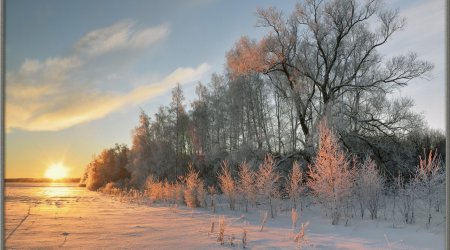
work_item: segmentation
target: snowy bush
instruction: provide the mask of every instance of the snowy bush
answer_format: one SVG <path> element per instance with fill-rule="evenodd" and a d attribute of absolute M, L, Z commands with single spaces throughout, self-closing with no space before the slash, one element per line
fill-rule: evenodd
<path fill-rule="evenodd" d="M 336 137 L 331 130 L 327 128 L 324 121 L 322 121 L 319 126 L 319 131 L 320 135 L 319 140 L 319 146 L 314 166 L 309 165 L 309 179 L 307 184 L 312 190 L 315 195 L 315 198 L 329 209 L 332 219 L 332 225 L 338 224 L 340 218 L 344 207 L 350 197 L 355 177 L 355 171 L 350 167 L 350 163 L 343 151 L 340 148 Z"/>
<path fill-rule="evenodd" d="M 146 190 L 149 197 L 154 201 L 160 201 L 163 199 L 164 195 L 163 183 L 156 181 L 152 175 L 149 175 L 146 180 L 145 185 L 145 190 Z"/>
<path fill-rule="evenodd" d="M 214 214 L 216 211 L 216 200 L 217 190 L 215 186 L 213 184 L 212 186 L 208 186 L 207 190 L 210 198 L 210 206 L 212 209 Z"/>
<path fill-rule="evenodd" d="M 198 199 L 201 207 L 207 208 L 207 190 L 205 189 L 205 185 L 203 180 L 200 179 L 199 186 L 197 190 Z"/>
<path fill-rule="evenodd" d="M 177 203 L 178 204 L 183 204 L 184 202 L 184 194 L 183 196 L 184 190 L 183 192 L 184 188 L 185 188 L 183 183 L 176 182 L 178 183 L 175 183 L 173 187 L 174 187 L 174 196 Z"/>
<path fill-rule="evenodd" d="M 174 185 L 165 180 L 162 184 L 162 197 L 164 201 L 170 204 L 174 204 L 176 202 L 174 190 Z"/>
<path fill-rule="evenodd" d="M 430 226 L 432 217 L 432 208 L 436 203 L 439 204 L 440 202 L 443 187 L 442 183 L 446 182 L 445 181 L 445 174 L 442 168 L 442 163 L 436 151 L 434 153 L 430 150 L 427 158 L 426 154 L 423 159 L 420 155 L 419 158 L 419 163 L 415 177 L 415 181 L 417 182 L 417 191 L 419 196 L 426 201 L 427 211 L 428 215 L 427 222 L 427 226 Z"/>
<path fill-rule="evenodd" d="M 374 161 L 373 162 L 368 156 L 365 161 L 362 165 L 358 173 L 355 183 L 355 187 L 354 192 L 359 203 L 361 213 L 361 217 L 364 218 L 364 212 L 367 208 L 369 210 L 372 220 L 377 218 L 378 211 L 380 206 L 380 201 L 385 183 L 384 179 L 379 172 Z"/>
<path fill-rule="evenodd" d="M 280 197 L 279 187 L 279 183 L 280 175 L 276 172 L 275 167 L 275 163 L 271 155 L 267 154 L 263 162 L 259 167 L 257 174 L 257 180 L 256 178 L 257 187 L 264 201 L 268 201 L 271 214 L 271 218 L 275 218 L 275 205 L 274 203 L 276 199 Z"/>
<path fill-rule="evenodd" d="M 413 178 L 408 182 L 406 182 L 403 176 L 399 175 L 396 182 L 398 193 L 398 197 L 399 203 L 398 208 L 402 217 L 402 219 L 405 223 L 410 224 L 415 223 L 415 216 L 414 212 L 415 204 L 417 197 L 416 190 L 417 192 L 417 183 Z"/>
<path fill-rule="evenodd" d="M 245 207 L 245 212 L 248 212 L 248 206 L 250 202 L 253 203 L 256 201 L 256 192 L 257 192 L 255 184 L 255 174 L 250 168 L 246 161 L 244 162 L 240 165 L 238 175 L 239 176 L 238 189 L 239 194 L 240 194 Z"/>
<path fill-rule="evenodd" d="M 184 194 L 185 200 L 188 207 L 192 208 L 199 207 L 201 204 L 201 199 L 205 200 L 204 199 L 204 191 L 203 182 L 200 180 L 198 172 L 194 170 L 192 164 L 189 164 L 188 171 L 188 172 L 185 178 L 186 190 L 185 188 Z M 201 194 L 201 198 L 199 194 Z"/>
<path fill-rule="evenodd" d="M 227 198 L 229 203 L 229 206 L 230 210 L 234 210 L 235 208 L 236 192 L 236 186 L 235 182 L 232 177 L 231 171 L 226 160 L 224 160 L 218 178 L 220 187 L 222 191 Z"/>
<path fill-rule="evenodd" d="M 300 198 L 305 188 L 303 184 L 303 174 L 297 161 L 296 160 L 293 164 L 292 169 L 289 174 L 287 180 L 287 190 L 286 190 L 292 203 L 293 208 L 297 209 L 297 204 L 300 200 Z"/>

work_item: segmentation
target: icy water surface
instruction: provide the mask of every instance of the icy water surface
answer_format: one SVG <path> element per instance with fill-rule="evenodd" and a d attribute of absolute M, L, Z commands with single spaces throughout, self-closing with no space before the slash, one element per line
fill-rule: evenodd
<path fill-rule="evenodd" d="M 189 245 L 183 249 L 216 249 L 215 241 L 208 238 L 207 233 L 196 230 L 185 231 L 188 226 L 195 228 L 207 228 L 210 220 L 204 220 L 203 213 L 197 214 L 189 209 L 181 209 L 176 211 L 163 207 L 153 207 L 146 204 L 139 204 L 123 201 L 117 197 L 113 197 L 90 191 L 71 183 L 7 183 L 5 190 L 5 243 L 6 249 L 58 249 L 62 248 L 71 249 L 177 249 Z M 187 238 L 190 242 L 186 243 Z"/>
<path fill-rule="evenodd" d="M 18 203 L 31 205 L 31 206 L 44 203 L 51 204 L 55 203 L 57 204 L 73 202 L 87 195 L 84 188 L 78 187 L 77 183 L 6 183 L 5 194 L 5 202 L 12 203 Z"/>
<path fill-rule="evenodd" d="M 63 246 L 69 233 L 71 227 L 75 226 L 83 219 L 77 211 L 81 210 L 86 205 L 82 205 L 99 199 L 98 195 L 91 192 L 87 192 L 85 188 L 78 187 L 77 183 L 6 183 L 4 195 L 5 209 L 5 239 L 7 248 L 16 249 L 22 249 L 27 247 L 34 248 L 30 242 L 52 242 L 51 245 L 56 246 Z M 46 248 L 45 244 L 40 247 Z"/>

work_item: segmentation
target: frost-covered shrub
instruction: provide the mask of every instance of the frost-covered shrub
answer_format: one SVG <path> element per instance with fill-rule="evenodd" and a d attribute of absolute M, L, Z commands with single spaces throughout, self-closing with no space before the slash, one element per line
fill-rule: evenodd
<path fill-rule="evenodd" d="M 209 198 L 210 198 L 210 206 L 212 209 L 214 214 L 216 211 L 216 200 L 217 190 L 215 186 L 213 185 L 209 186 L 208 186 L 207 190 Z"/>
<path fill-rule="evenodd" d="M 300 198 L 305 188 L 303 184 L 303 174 L 297 161 L 296 160 L 293 164 L 292 169 L 289 174 L 287 180 L 287 185 L 286 190 L 292 203 L 293 208 L 297 209 L 297 204 L 300 200 Z"/>
<path fill-rule="evenodd" d="M 271 214 L 271 218 L 275 218 L 275 208 L 274 210 L 275 204 L 274 205 L 275 199 L 280 197 L 279 187 L 279 183 L 280 175 L 276 172 L 275 167 L 275 163 L 271 155 L 267 154 L 263 162 L 259 167 L 256 180 L 258 190 L 263 200 L 268 202 L 269 207 Z"/>
<path fill-rule="evenodd" d="M 200 205 L 199 193 L 203 194 L 203 191 L 199 191 L 204 189 L 203 184 L 199 177 L 199 173 L 193 169 L 193 168 L 192 164 L 189 164 L 188 172 L 185 178 L 186 190 L 185 188 L 184 195 L 187 206 L 192 208 L 199 207 Z M 200 198 L 204 199 L 204 196 Z"/>
<path fill-rule="evenodd" d="M 163 195 L 162 195 L 165 202 L 172 204 L 175 203 L 175 198 L 173 194 L 174 194 L 173 189 L 173 184 L 169 183 L 166 179 L 162 184 L 162 191 Z"/>
<path fill-rule="evenodd" d="M 118 195 L 120 194 L 122 190 L 118 184 L 113 182 L 109 182 L 103 187 L 99 189 L 100 192 L 111 195 Z"/>
<path fill-rule="evenodd" d="M 374 163 L 368 156 L 358 172 L 357 179 L 356 177 L 354 192 L 359 203 L 361 213 L 361 217 L 364 218 L 364 212 L 367 208 L 371 215 L 371 219 L 377 219 L 377 215 L 380 205 L 380 201 L 384 187 L 385 182 L 379 171 L 376 167 L 375 161 Z"/>
<path fill-rule="evenodd" d="M 253 203 L 256 201 L 256 194 L 257 192 L 255 184 L 255 174 L 250 168 L 246 161 L 244 162 L 240 165 L 238 174 L 239 178 L 238 187 L 238 191 L 244 204 L 245 208 L 245 212 L 248 212 L 248 205 L 250 202 Z"/>
<path fill-rule="evenodd" d="M 339 220 L 342 215 L 344 207 L 350 197 L 355 177 L 355 171 L 351 168 L 350 163 L 345 154 L 339 147 L 338 140 L 331 130 L 326 127 L 325 121 L 322 121 L 319 126 L 319 146 L 315 161 L 314 167 L 309 164 L 309 179 L 307 184 L 312 190 L 316 199 L 324 205 L 330 212 L 332 220 L 332 225 L 338 224 Z"/>
<path fill-rule="evenodd" d="M 183 183 L 177 182 L 171 186 L 172 188 L 173 197 L 176 203 L 179 204 L 183 204 L 184 200 L 184 191 L 185 187 Z"/>
<path fill-rule="evenodd" d="M 205 189 L 205 185 L 203 180 L 200 180 L 199 185 L 197 190 L 197 194 L 200 206 L 206 208 L 207 206 L 207 190 Z"/>
<path fill-rule="evenodd" d="M 145 185 L 147 193 L 150 198 L 155 201 L 159 201 L 163 200 L 164 192 L 163 187 L 163 183 L 160 182 L 154 179 L 155 178 L 151 175 L 149 175 L 146 180 L 146 184 Z"/>
<path fill-rule="evenodd" d="M 236 185 L 231 173 L 231 171 L 226 160 L 224 160 L 221 169 L 221 171 L 218 176 L 219 184 L 222 191 L 226 197 L 229 203 L 229 206 L 230 210 L 234 210 L 235 208 L 236 192 Z"/>
<path fill-rule="evenodd" d="M 419 165 L 415 176 L 415 180 L 417 183 L 417 191 L 419 196 L 426 202 L 427 210 L 428 215 L 427 226 L 430 226 L 432 217 L 432 208 L 436 203 L 440 203 L 441 198 L 443 191 L 443 183 L 445 183 L 445 173 L 442 168 L 442 163 L 436 151 L 434 153 L 430 150 L 428 157 L 425 154 L 423 159 L 420 155 L 419 158 Z"/>
<path fill-rule="evenodd" d="M 415 215 L 414 213 L 415 203 L 417 199 L 417 182 L 412 178 L 408 183 L 404 180 L 403 176 L 399 175 L 396 182 L 399 202 L 398 208 L 402 216 L 404 223 L 411 224 L 415 223 Z"/>

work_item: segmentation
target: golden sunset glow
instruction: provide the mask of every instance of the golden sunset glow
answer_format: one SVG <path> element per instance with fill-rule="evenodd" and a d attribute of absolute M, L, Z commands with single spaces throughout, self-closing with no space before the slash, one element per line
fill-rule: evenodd
<path fill-rule="evenodd" d="M 50 178 L 54 180 L 59 179 L 66 177 L 67 173 L 67 168 L 61 163 L 56 163 L 58 164 L 53 164 L 49 166 L 49 167 L 45 173 L 45 177 Z"/>

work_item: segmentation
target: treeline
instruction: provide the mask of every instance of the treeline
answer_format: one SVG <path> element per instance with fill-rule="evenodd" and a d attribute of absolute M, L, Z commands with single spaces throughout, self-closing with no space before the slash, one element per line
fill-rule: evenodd
<path fill-rule="evenodd" d="M 17 182 L 30 183 L 49 183 L 53 182 L 64 183 L 79 183 L 81 179 L 82 178 L 64 178 L 55 180 L 50 178 L 5 178 L 4 181 L 7 182 L 14 182 L 19 183 Z"/>
<path fill-rule="evenodd" d="M 319 126 L 319 146 L 312 164 L 308 164 L 306 171 L 302 170 L 298 162 L 294 162 L 289 168 L 288 176 L 281 176 L 276 162 L 270 154 L 266 154 L 263 161 L 255 168 L 250 166 L 245 160 L 234 170 L 226 160 L 222 161 L 217 176 L 217 183 L 206 185 L 205 180 L 191 163 L 186 169 L 186 173 L 173 182 L 162 180 L 150 173 L 146 178 L 140 190 L 127 187 L 133 179 L 120 179 L 120 168 L 114 169 L 115 176 L 104 176 L 104 183 L 98 190 L 107 194 L 150 202 L 162 202 L 166 204 L 182 204 L 192 208 L 200 207 L 209 208 L 215 213 L 221 197 L 227 204 L 230 210 L 238 209 L 247 212 L 251 209 L 262 209 L 274 219 L 285 203 L 289 203 L 288 208 L 292 208 L 292 214 L 297 216 L 297 209 L 302 209 L 312 203 L 320 204 L 331 218 L 331 223 L 336 226 L 342 219 L 347 223 L 352 218 L 359 216 L 364 219 L 367 210 L 372 220 L 382 217 L 392 219 L 394 228 L 398 222 L 413 224 L 418 219 L 425 222 L 427 227 L 439 222 L 434 218 L 443 211 L 445 199 L 445 168 L 436 151 L 430 151 L 427 155 L 419 156 L 419 164 L 414 167 L 414 173 L 408 181 L 401 174 L 392 185 L 386 185 L 386 177 L 371 158 L 359 159 L 343 150 L 336 136 L 324 119 Z M 87 177 L 88 189 L 98 184 L 99 176 L 91 173 L 103 172 L 95 170 L 97 165 L 90 165 Z M 100 170 L 108 169 L 110 165 L 101 165 Z M 104 153 L 101 157 L 113 157 L 118 157 Z M 415 215 L 416 210 L 427 212 Z M 110 151 L 120 153 L 120 149 Z M 219 189 L 223 195 L 219 196 Z M 292 223 L 296 223 L 296 216 Z"/>
<path fill-rule="evenodd" d="M 404 23 L 398 12 L 386 9 L 377 1 L 369 1 L 363 4 L 352 0 L 338 1 L 308 1 L 298 4 L 289 16 L 274 8 L 258 9 L 258 26 L 269 30 L 260 41 L 243 36 L 226 55 L 225 74 L 213 74 L 209 84 L 197 83 L 195 100 L 187 104 L 182 90 L 179 85 L 172 90 L 172 102 L 167 106 L 161 106 L 151 119 L 143 110 L 139 118 L 139 125 L 134 129 L 131 148 L 121 145 L 106 149 L 89 164 L 82 180 L 88 188 L 94 190 L 112 181 L 126 187 L 144 188 L 147 176 L 173 183 L 186 174 L 188 164 L 191 163 L 207 185 L 218 184 L 217 174 L 220 170 L 222 161 L 226 160 L 234 171 L 244 160 L 253 168 L 257 168 L 268 152 L 272 155 L 280 176 L 287 176 L 290 168 L 296 160 L 304 171 L 309 163 L 313 165 L 319 142 L 318 123 L 325 117 L 345 150 L 359 159 L 364 159 L 369 155 L 380 169 L 387 182 L 393 184 L 400 175 L 407 180 L 411 179 L 419 162 L 418 156 L 435 149 L 445 161 L 445 137 L 441 131 L 432 130 L 428 128 L 421 115 L 412 111 L 413 101 L 407 98 L 392 98 L 390 94 L 408 83 L 412 79 L 428 76 L 433 67 L 430 63 L 418 59 L 414 53 L 387 58 L 378 53 L 379 48 L 387 44 L 392 35 L 403 28 Z"/>

